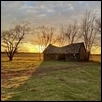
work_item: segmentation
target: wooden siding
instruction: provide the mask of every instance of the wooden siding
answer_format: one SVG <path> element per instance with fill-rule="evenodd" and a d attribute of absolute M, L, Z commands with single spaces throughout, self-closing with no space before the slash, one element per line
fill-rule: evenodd
<path fill-rule="evenodd" d="M 75 43 L 77 44 L 72 44 L 64 47 L 62 48 L 58 48 L 51 45 L 49 45 L 47 49 L 45 49 L 44 53 L 43 51 L 44 55 L 44 60 L 58 60 L 73 61 L 85 61 L 86 59 L 86 50 L 84 44 L 85 43 Z M 51 50 L 50 48 L 51 46 Z M 53 48 L 53 52 L 52 50 Z"/>
<path fill-rule="evenodd" d="M 45 61 L 50 60 L 58 60 L 58 55 L 56 54 L 44 54 L 44 59 Z"/>
<path fill-rule="evenodd" d="M 79 54 L 69 54 L 65 55 L 65 60 L 68 61 L 79 61 Z"/>
<path fill-rule="evenodd" d="M 80 61 L 85 61 L 86 57 L 86 52 L 83 46 L 82 48 L 81 46 L 80 51 Z"/>

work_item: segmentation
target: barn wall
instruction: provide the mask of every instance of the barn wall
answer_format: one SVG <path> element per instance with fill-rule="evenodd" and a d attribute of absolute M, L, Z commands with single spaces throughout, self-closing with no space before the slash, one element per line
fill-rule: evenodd
<path fill-rule="evenodd" d="M 85 61 L 86 56 L 86 52 L 84 47 L 81 47 L 80 50 L 80 61 Z"/>
<path fill-rule="evenodd" d="M 56 54 L 44 54 L 43 56 L 44 60 L 65 60 L 65 54 L 58 54 L 54 53 Z"/>
<path fill-rule="evenodd" d="M 68 61 L 74 61 L 72 62 L 76 61 L 79 61 L 79 54 L 66 54 L 65 56 L 65 60 Z"/>
<path fill-rule="evenodd" d="M 58 60 L 65 60 L 65 54 L 58 54 Z"/>
<path fill-rule="evenodd" d="M 43 60 L 48 60 L 46 58 L 46 54 L 43 54 Z"/>
<path fill-rule="evenodd" d="M 58 60 L 58 54 L 44 54 L 44 59 L 45 61 L 50 60 Z"/>
<path fill-rule="evenodd" d="M 43 57 L 43 59 L 46 60 L 44 61 L 49 60 L 48 54 L 44 54 Z"/>

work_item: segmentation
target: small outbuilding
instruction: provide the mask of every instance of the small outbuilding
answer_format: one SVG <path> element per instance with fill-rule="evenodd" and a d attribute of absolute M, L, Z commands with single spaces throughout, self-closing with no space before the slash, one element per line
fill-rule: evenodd
<path fill-rule="evenodd" d="M 43 51 L 43 56 L 44 54 L 43 58 L 44 56 L 44 60 L 57 60 L 72 61 L 86 61 L 86 55 L 87 53 L 83 42 L 79 43 L 75 43 L 61 47 L 58 47 L 51 44 L 49 44 L 47 48 Z"/>

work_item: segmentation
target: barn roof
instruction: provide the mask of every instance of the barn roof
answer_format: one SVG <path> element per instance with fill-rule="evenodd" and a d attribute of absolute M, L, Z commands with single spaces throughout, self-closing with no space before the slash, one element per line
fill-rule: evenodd
<path fill-rule="evenodd" d="M 84 43 L 82 42 L 80 43 L 75 43 L 68 45 L 67 45 L 63 47 L 58 47 L 51 44 L 50 43 L 46 49 L 45 49 L 43 53 L 50 54 L 56 53 L 61 54 L 70 54 L 79 53 L 80 48 L 83 44 L 84 47 Z"/>

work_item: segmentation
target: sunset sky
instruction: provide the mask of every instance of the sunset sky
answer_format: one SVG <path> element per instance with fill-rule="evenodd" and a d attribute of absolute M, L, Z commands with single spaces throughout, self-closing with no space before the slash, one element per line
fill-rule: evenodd
<path fill-rule="evenodd" d="M 67 23 L 72 21 L 72 20 L 76 19 L 80 20 L 80 16 L 83 15 L 86 10 L 90 10 L 93 11 L 97 10 L 97 11 L 100 15 L 101 11 L 101 1 L 1 1 L 1 31 L 4 30 L 8 30 L 6 29 L 12 28 L 16 25 L 21 23 L 23 21 L 28 21 L 30 22 L 30 26 L 33 27 L 41 25 L 57 27 L 59 27 L 60 24 L 67 24 Z M 26 38 L 26 43 L 24 43 L 22 48 L 19 49 L 22 51 L 24 51 L 26 48 L 26 51 L 32 52 L 36 52 L 38 48 L 38 46 L 32 44 L 33 36 L 29 34 Z M 100 49 L 96 49 L 99 51 L 95 51 L 94 49 L 94 53 L 101 53 Z"/>

